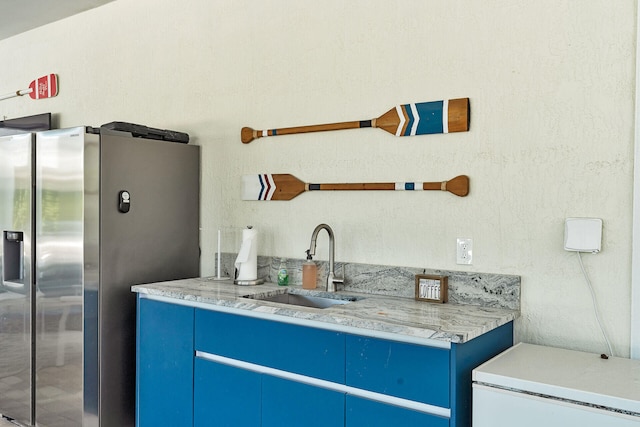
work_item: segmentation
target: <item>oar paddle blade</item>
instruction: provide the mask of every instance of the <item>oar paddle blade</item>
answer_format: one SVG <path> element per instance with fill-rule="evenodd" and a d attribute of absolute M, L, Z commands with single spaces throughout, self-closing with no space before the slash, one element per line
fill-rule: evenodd
<path fill-rule="evenodd" d="M 375 120 L 375 126 L 397 136 L 409 136 L 469 131 L 469 98 L 456 99 L 400 105 L 390 110 Z"/>
<path fill-rule="evenodd" d="M 256 200 L 260 201 L 279 200 L 290 200 L 297 196 L 305 191 L 305 183 L 289 174 L 262 174 L 258 175 L 244 175 L 242 178 L 242 200 Z"/>
<path fill-rule="evenodd" d="M 33 99 L 40 99 L 53 97 L 57 96 L 58 92 L 58 83 L 56 74 L 48 74 L 50 75 L 43 76 L 31 82 L 29 86 L 30 91 L 29 96 Z"/>
<path fill-rule="evenodd" d="M 470 118 L 470 109 L 469 98 L 461 98 L 459 99 L 455 99 L 449 100 L 448 111 L 448 132 L 465 132 L 469 130 Z"/>

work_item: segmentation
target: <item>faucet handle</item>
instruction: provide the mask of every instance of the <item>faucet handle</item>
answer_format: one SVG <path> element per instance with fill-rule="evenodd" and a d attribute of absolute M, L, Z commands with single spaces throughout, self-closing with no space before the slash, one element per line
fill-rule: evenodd
<path fill-rule="evenodd" d="M 343 285 L 344 283 L 344 278 L 336 277 L 334 276 L 327 285 L 327 291 L 330 292 L 335 292 L 338 290 L 337 287 L 338 284 Z"/>
<path fill-rule="evenodd" d="M 343 263 L 342 266 L 342 277 L 334 276 L 333 281 L 335 283 L 343 284 L 345 281 L 345 267 Z"/>

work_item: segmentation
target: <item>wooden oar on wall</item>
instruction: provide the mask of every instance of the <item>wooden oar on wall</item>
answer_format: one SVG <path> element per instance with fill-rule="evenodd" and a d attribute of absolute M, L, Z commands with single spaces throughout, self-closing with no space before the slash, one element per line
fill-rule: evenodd
<path fill-rule="evenodd" d="M 434 190 L 447 191 L 458 196 L 463 197 L 469 193 L 469 178 L 465 175 L 458 176 L 448 181 L 434 182 L 412 182 L 390 183 L 358 183 L 336 184 L 312 184 L 306 183 L 289 174 L 262 174 L 258 175 L 243 175 L 242 200 L 266 201 L 271 200 L 290 200 L 306 191 L 327 190 L 331 191 L 348 190 L 360 191 L 365 190 L 396 190 L 407 191 Z"/>
<path fill-rule="evenodd" d="M 257 138 L 268 136 L 284 135 L 324 131 L 373 127 L 382 129 L 397 136 L 407 136 L 468 131 L 470 118 L 468 97 L 450 100 L 436 101 L 401 105 L 393 108 L 378 118 L 367 120 L 295 127 L 264 130 L 255 130 L 249 127 L 241 128 L 241 141 L 246 144 Z"/>

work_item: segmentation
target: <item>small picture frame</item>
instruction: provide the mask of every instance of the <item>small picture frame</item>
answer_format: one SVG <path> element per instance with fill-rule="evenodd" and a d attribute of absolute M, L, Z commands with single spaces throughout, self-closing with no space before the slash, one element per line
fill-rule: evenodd
<path fill-rule="evenodd" d="M 423 274 L 415 275 L 415 300 L 437 303 L 446 303 L 448 299 L 448 289 L 447 276 L 429 275 Z"/>

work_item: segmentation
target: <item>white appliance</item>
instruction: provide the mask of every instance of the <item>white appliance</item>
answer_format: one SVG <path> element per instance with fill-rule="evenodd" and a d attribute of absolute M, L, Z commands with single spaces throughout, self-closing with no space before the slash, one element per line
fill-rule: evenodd
<path fill-rule="evenodd" d="M 500 427 L 504 426 L 533 427 L 575 426 L 586 427 L 623 427 L 640 426 L 640 361 L 613 357 L 606 359 L 597 354 L 520 343 L 475 369 L 472 374 L 473 384 L 473 427 Z"/>

